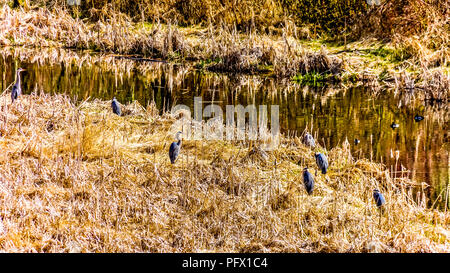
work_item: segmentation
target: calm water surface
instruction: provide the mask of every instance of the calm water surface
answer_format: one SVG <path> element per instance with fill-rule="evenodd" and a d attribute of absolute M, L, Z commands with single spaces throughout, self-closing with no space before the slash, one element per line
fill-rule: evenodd
<path fill-rule="evenodd" d="M 273 79 L 254 76 L 241 76 L 207 73 L 166 64 L 154 64 L 154 68 L 145 73 L 133 72 L 121 74 L 106 72 L 98 66 L 53 65 L 22 61 L 4 56 L 0 58 L 1 86 L 2 91 L 13 82 L 15 68 L 20 66 L 28 70 L 23 73 L 23 88 L 25 94 L 42 90 L 53 93 L 66 93 L 79 100 L 98 98 L 109 100 L 114 96 L 123 104 L 137 99 L 143 106 L 154 100 L 159 109 L 169 109 L 176 104 L 184 104 L 193 107 L 193 96 L 201 96 L 204 101 L 212 101 L 223 106 L 230 104 L 280 105 L 280 130 L 286 134 L 301 134 L 306 127 L 313 129 L 321 145 L 331 149 L 348 139 L 354 156 L 372 159 L 385 164 L 391 171 L 391 175 L 399 177 L 403 175 L 413 178 L 418 182 L 424 182 L 431 186 L 425 190 L 430 199 L 428 203 L 443 209 L 445 205 L 445 196 L 449 189 L 449 118 L 448 103 L 443 105 L 428 105 L 421 101 L 408 102 L 392 92 L 384 91 L 377 95 L 371 95 L 371 91 L 363 87 L 346 89 L 330 88 L 315 88 L 284 84 Z M 415 122 L 413 117 L 417 114 L 425 116 L 423 121 Z M 389 126 L 393 121 L 401 125 L 395 131 Z M 354 143 L 355 138 L 360 140 L 359 145 Z M 398 171 L 411 170 L 402 174 Z"/>

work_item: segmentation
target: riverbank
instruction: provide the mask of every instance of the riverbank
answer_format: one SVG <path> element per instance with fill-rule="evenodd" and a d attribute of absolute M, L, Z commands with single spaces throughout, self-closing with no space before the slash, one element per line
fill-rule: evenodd
<path fill-rule="evenodd" d="M 160 116 L 153 104 L 143 107 L 136 102 L 123 107 L 124 117 L 112 114 L 109 101 L 95 100 L 74 104 L 64 95 L 31 94 L 23 96 L 12 105 L 8 92 L 0 97 L 1 167 L 0 182 L 0 250 L 10 252 L 297 252 L 450 252 L 450 215 L 448 211 L 439 211 L 426 208 L 425 194 L 421 193 L 414 197 L 411 190 L 415 182 L 405 178 L 392 178 L 385 166 L 364 159 L 356 160 L 350 155 L 350 146 L 345 144 L 327 151 L 322 146 L 317 149 L 327 154 L 331 166 L 327 175 L 313 173 L 316 185 L 312 196 L 307 195 L 302 183 L 302 170 L 306 165 L 315 170 L 314 151 L 303 145 L 299 139 L 281 136 L 280 145 L 271 151 L 262 151 L 260 141 L 251 144 L 243 142 L 184 140 L 180 157 L 175 165 L 171 165 L 168 156 L 168 149 L 174 134 L 170 128 L 178 118 L 167 114 Z M 381 216 L 373 200 L 372 193 L 373 188 L 381 189 L 387 200 L 385 211 Z"/>
<path fill-rule="evenodd" d="M 41 8 L 25 11 L 4 6 L 0 14 L 2 25 L 0 40 L 2 46 L 15 46 L 38 48 L 65 48 L 89 50 L 100 53 L 117 54 L 142 58 L 154 58 L 176 63 L 192 63 L 196 68 L 217 72 L 258 74 L 297 81 L 303 84 L 315 85 L 329 82 L 347 84 L 365 84 L 377 89 L 385 86 L 429 100 L 448 102 L 450 86 L 449 50 L 448 46 L 449 34 L 445 29 L 439 30 L 433 29 L 417 37 L 398 37 L 388 42 L 384 42 L 374 38 L 368 38 L 347 42 L 334 42 L 324 39 L 311 39 L 307 30 L 296 27 L 293 23 L 287 23 L 272 35 L 255 31 L 241 32 L 227 26 L 212 25 L 208 27 L 193 26 L 184 27 L 168 24 L 134 22 L 122 14 L 112 14 L 108 20 L 93 22 L 74 18 L 66 11 L 62 9 L 52 12 Z M 430 48 L 427 43 L 435 37 L 439 37 L 434 47 Z"/>

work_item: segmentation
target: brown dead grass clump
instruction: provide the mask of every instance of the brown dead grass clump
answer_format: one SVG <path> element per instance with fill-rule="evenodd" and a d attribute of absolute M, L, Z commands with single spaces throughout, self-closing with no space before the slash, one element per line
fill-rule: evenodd
<path fill-rule="evenodd" d="M 18 45 L 38 47 L 44 47 L 60 45 L 58 41 L 68 47 L 81 46 L 88 47 L 90 38 L 86 26 L 81 20 L 72 18 L 68 13 L 61 9 L 51 12 L 45 9 L 39 9 L 31 11 L 15 10 L 11 9 L 8 5 L 3 4 L 0 13 L 0 20 L 2 23 L 0 26 L 0 45 Z"/>
<path fill-rule="evenodd" d="M 243 34 L 236 29 L 225 24 L 218 26 L 211 25 L 203 29 L 182 29 L 173 24 L 162 25 L 156 22 L 150 26 L 145 24 L 135 23 L 128 17 L 121 13 L 113 13 L 101 20 L 92 23 L 72 18 L 67 11 L 60 9 L 53 12 L 40 8 L 26 11 L 5 6 L 0 12 L 0 20 L 4 22 L 0 28 L 0 44 L 4 46 L 47 47 L 86 49 L 102 52 L 160 58 L 167 60 L 190 60 L 199 62 L 201 67 L 211 71 L 242 73 L 250 73 L 264 72 L 272 70 L 277 77 L 291 77 L 300 73 L 307 73 L 311 72 L 339 74 L 342 70 L 341 61 L 328 55 L 325 49 L 316 52 L 307 49 L 299 44 L 298 40 L 293 37 L 299 36 L 297 27 L 287 20 L 283 29 L 283 37 L 269 35 L 253 32 Z"/>
<path fill-rule="evenodd" d="M 449 45 L 450 41 L 450 27 L 449 20 L 448 5 L 445 1 L 433 0 L 411 0 L 407 1 L 399 0 L 386 0 L 379 6 L 373 8 L 364 19 L 360 21 L 359 31 L 365 36 L 375 36 L 379 38 L 392 40 L 393 44 L 403 50 L 405 54 L 410 55 L 417 64 L 422 67 L 429 68 L 448 65 L 450 53 Z"/>
<path fill-rule="evenodd" d="M 50 47 L 60 47 L 93 50 L 123 54 L 137 54 L 170 59 L 177 55 L 185 56 L 190 49 L 184 41 L 183 35 L 175 28 L 170 25 L 166 26 L 155 24 L 148 28 L 140 28 L 138 32 L 135 25 L 127 15 L 119 13 L 112 13 L 106 20 L 89 23 L 79 19 L 73 19 L 65 9 L 58 9 L 52 12 L 46 9 L 40 8 L 26 11 L 12 9 L 5 4 L 0 11 L 0 19 L 3 23 L 0 27 L 0 45 L 7 46 Z"/>
<path fill-rule="evenodd" d="M 314 170 L 314 151 L 303 145 L 299 139 L 281 137 L 279 146 L 272 150 L 264 150 L 261 141 L 250 144 L 242 142 L 184 140 L 179 160 L 171 166 L 168 156 L 168 148 L 179 128 L 171 128 L 176 121 L 171 115 L 158 116 L 152 104 L 146 109 L 136 103 L 123 106 L 125 116 L 120 117 L 112 113 L 109 101 L 86 101 L 75 105 L 65 96 L 39 94 L 23 95 L 12 105 L 8 92 L 0 96 L 0 169 L 0 250 L 10 252 L 274 252 L 450 252 L 449 213 L 426 209 L 426 200 L 413 198 L 410 180 L 403 178 L 392 179 L 384 166 L 367 160 L 354 160 L 347 144 L 328 151 L 318 148 L 327 154 L 330 163 L 329 174 L 315 176 L 315 190 L 311 196 L 305 193 L 302 182 L 302 166 L 297 165 L 298 161 Z M 385 211 L 381 216 L 373 201 L 372 192 L 374 188 L 381 189 L 387 200 Z"/>
<path fill-rule="evenodd" d="M 283 77 L 292 77 L 299 74 L 317 73 L 320 74 L 330 74 L 337 75 L 344 71 L 343 61 L 334 56 L 330 56 L 324 47 L 317 51 L 310 50 L 299 44 L 296 40 L 284 38 L 284 49 L 278 52 L 274 62 L 274 74 Z"/>
<path fill-rule="evenodd" d="M 120 0 L 92 0 L 84 2 L 78 9 L 69 6 L 74 14 L 79 14 L 94 20 L 101 20 L 109 17 L 114 13 L 123 13 L 130 17 L 135 21 L 160 21 L 166 23 L 177 21 L 182 26 L 212 23 L 218 25 L 222 23 L 232 25 L 238 25 L 240 29 L 245 29 L 251 27 L 257 27 L 263 29 L 278 23 L 282 17 L 283 11 L 280 1 L 272 0 L 242 0 L 238 2 L 231 0 L 130 0 L 126 1 Z M 49 8 L 65 5 L 59 2 L 44 0 L 30 0 L 31 5 L 41 6 L 45 6 Z"/>
<path fill-rule="evenodd" d="M 360 29 L 364 34 L 373 34 L 384 38 L 393 34 L 400 34 L 404 36 L 408 36 L 417 35 L 424 32 L 428 27 L 432 25 L 437 21 L 444 19 L 448 20 L 449 19 L 444 17 L 448 16 L 448 5 L 445 1 L 435 0 L 383 0 L 379 6 L 375 5 L 364 18 L 359 19 Z"/>
<path fill-rule="evenodd" d="M 422 74 L 423 81 L 421 85 L 425 92 L 425 100 L 436 101 L 446 103 L 450 102 L 450 73 L 446 73 L 438 69 L 439 70 L 429 71 L 425 72 L 423 76 Z"/>

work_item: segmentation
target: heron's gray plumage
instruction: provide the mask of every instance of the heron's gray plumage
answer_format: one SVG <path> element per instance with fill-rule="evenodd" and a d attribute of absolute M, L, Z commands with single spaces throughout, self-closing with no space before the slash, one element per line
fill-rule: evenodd
<path fill-rule="evenodd" d="M 328 166 L 328 162 L 326 156 L 321 153 L 315 153 L 315 156 L 317 165 L 322 172 L 322 174 L 326 174 Z"/>
<path fill-rule="evenodd" d="M 308 133 L 306 133 L 303 138 L 303 143 L 308 146 L 314 148 L 315 146 L 315 141 L 312 135 Z"/>
<path fill-rule="evenodd" d="M 314 181 L 313 177 L 310 172 L 309 172 L 307 167 L 305 167 L 303 173 L 303 180 L 305 188 L 308 193 L 308 194 L 312 194 L 314 187 Z"/>
<path fill-rule="evenodd" d="M 112 101 L 112 102 L 111 106 L 112 104 L 113 113 L 117 114 L 117 115 L 121 116 L 121 109 L 119 104 L 115 97 L 114 97 Z"/>
<path fill-rule="evenodd" d="M 182 141 L 180 137 L 180 136 L 182 132 L 178 132 L 176 135 L 176 137 L 178 141 L 172 143 L 169 149 L 169 155 L 171 163 L 172 164 L 174 164 L 179 154 L 181 147 Z"/>
<path fill-rule="evenodd" d="M 386 202 L 384 197 L 382 193 L 380 193 L 378 189 L 374 189 L 373 194 L 373 196 L 375 200 L 377 207 L 380 207 L 384 205 L 385 203 Z"/>
<path fill-rule="evenodd" d="M 16 81 L 12 88 L 11 97 L 12 102 L 13 102 L 22 94 L 21 83 L 20 72 L 25 71 L 21 68 L 18 68 L 16 72 Z"/>
<path fill-rule="evenodd" d="M 19 86 L 15 84 L 12 89 L 11 95 L 11 99 L 13 103 L 18 97 L 21 93 L 21 89 L 19 84 Z"/>

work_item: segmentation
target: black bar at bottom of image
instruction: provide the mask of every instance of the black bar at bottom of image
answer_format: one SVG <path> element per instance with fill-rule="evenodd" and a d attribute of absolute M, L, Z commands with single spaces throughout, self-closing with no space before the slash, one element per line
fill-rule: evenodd
<path fill-rule="evenodd" d="M 298 253 L 175 253 L 150 253 L 84 254 L 14 254 L 2 253 L 0 257 L 0 261 L 5 268 L 10 264 L 17 270 L 26 268 L 34 270 L 39 269 L 49 270 L 54 269 L 61 269 L 60 265 L 67 269 L 83 272 L 88 271 L 105 272 L 105 270 L 113 270 L 124 269 L 128 272 L 167 272 L 284 272 L 301 271 L 314 269 L 329 270 L 343 269 L 347 271 L 358 270 L 365 268 L 374 268 L 378 266 L 395 265 L 401 265 L 402 271 L 407 271 L 416 268 L 417 264 L 426 264 L 429 269 L 436 265 L 446 265 L 450 259 L 450 254 L 354 254 L 310 253 L 306 254 Z"/>

